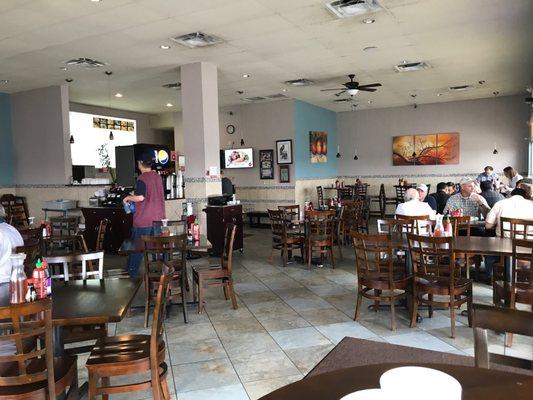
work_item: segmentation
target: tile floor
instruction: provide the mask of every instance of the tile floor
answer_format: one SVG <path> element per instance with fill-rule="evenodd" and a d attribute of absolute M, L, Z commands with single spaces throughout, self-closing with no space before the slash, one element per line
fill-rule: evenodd
<path fill-rule="evenodd" d="M 415 328 L 409 328 L 407 310 L 399 309 L 397 313 L 397 331 L 389 330 L 390 315 L 386 309 L 375 313 L 363 308 L 360 322 L 352 321 L 355 309 L 356 281 L 353 252 L 346 246 L 343 260 L 337 260 L 337 267 L 333 269 L 327 264 L 322 268 L 313 267 L 311 271 L 296 262 L 283 269 L 278 252 L 270 264 L 270 231 L 263 229 L 247 229 L 244 254 L 235 253 L 233 271 L 239 308 L 233 311 L 229 301 L 225 301 L 221 289 L 210 289 L 207 294 L 206 312 L 198 316 L 195 307 L 189 306 L 190 323 L 184 325 L 179 307 L 174 307 L 165 323 L 170 371 L 168 380 L 172 395 L 181 400 L 238 400 L 257 399 L 279 387 L 300 379 L 314 367 L 343 337 L 348 336 L 459 354 L 473 355 L 473 336 L 464 316 L 458 316 L 457 338 L 449 338 L 450 320 L 446 311 L 436 311 L 432 319 L 426 318 Z M 147 333 L 143 326 L 142 309 L 133 311 L 131 316 L 110 328 L 110 334 Z M 533 358 L 533 343 L 529 338 L 517 337 L 512 349 L 505 349 L 506 353 L 529 358 Z M 491 303 L 491 290 L 487 285 L 475 284 L 475 302 Z M 503 337 L 493 334 L 491 350 L 503 352 Z M 151 398 L 149 391 L 133 395 L 112 397 L 133 400 Z M 86 376 L 84 365 L 85 357 L 79 359 L 81 380 Z M 208 262 L 207 258 L 192 261 L 190 265 Z"/>

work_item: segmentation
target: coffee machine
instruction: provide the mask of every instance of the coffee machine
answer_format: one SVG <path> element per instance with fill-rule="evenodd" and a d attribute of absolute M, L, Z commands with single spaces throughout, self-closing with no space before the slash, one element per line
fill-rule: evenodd
<path fill-rule="evenodd" d="M 152 168 L 161 176 L 163 185 L 165 199 L 169 200 L 172 199 L 183 198 L 183 177 L 181 171 L 176 171 L 176 167 L 175 162 L 171 160 L 171 153 L 169 147 L 165 145 L 141 144 L 126 146 L 119 146 L 115 147 L 117 184 L 121 186 L 135 186 L 136 180 L 140 173 L 137 167 L 136 161 L 141 154 L 149 153 L 153 155 L 154 162 Z"/>

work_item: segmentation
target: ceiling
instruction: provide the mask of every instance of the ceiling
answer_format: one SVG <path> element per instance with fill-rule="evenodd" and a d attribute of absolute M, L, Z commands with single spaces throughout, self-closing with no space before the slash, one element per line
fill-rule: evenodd
<path fill-rule="evenodd" d="M 350 103 L 334 104 L 334 92 L 319 92 L 325 88 L 339 87 L 349 73 L 355 73 L 360 83 L 382 82 L 383 86 L 376 93 L 357 93 L 358 109 L 375 108 L 489 97 L 496 91 L 500 96 L 523 93 L 532 80 L 533 62 L 533 2 L 529 0 L 379 0 L 385 9 L 371 15 L 376 21 L 372 24 L 363 24 L 362 19 L 369 16 L 338 19 L 324 7 L 325 0 L 106 0 L 98 2 L 87 0 L 1 0 L 0 5 L 0 79 L 10 80 L 7 84 L 0 83 L 0 91 L 9 93 L 65 83 L 65 78 L 73 78 L 69 84 L 71 101 L 141 112 L 156 113 L 180 109 L 179 91 L 162 88 L 162 84 L 179 81 L 179 65 L 206 60 L 219 67 L 219 101 L 221 106 L 243 104 L 242 97 L 273 95 L 287 89 L 283 94 L 336 111 L 350 110 Z M 170 37 L 200 31 L 222 37 L 224 43 L 201 49 L 188 49 L 170 41 Z M 94 69 L 71 67 L 66 71 L 60 70 L 66 59 L 87 57 L 110 63 L 106 67 Z M 427 61 L 433 68 L 424 71 L 397 73 L 392 68 L 403 61 Z M 312 79 L 317 85 L 298 88 L 284 85 L 284 81 L 298 78 Z M 472 83 L 474 89 L 451 94 L 446 87 Z M 112 93 L 122 92 L 123 98 L 109 97 L 108 83 Z M 114 71 L 109 84 L 105 70 Z M 373 51 L 362 51 L 366 46 L 377 46 Z M 169 50 L 161 50 L 159 45 L 171 45 Z"/>

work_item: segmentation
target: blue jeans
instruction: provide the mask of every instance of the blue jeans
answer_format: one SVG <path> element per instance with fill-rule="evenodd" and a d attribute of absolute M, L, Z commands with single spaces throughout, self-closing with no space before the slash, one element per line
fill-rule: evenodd
<path fill-rule="evenodd" d="M 143 257 L 143 253 L 142 252 L 138 253 L 133 253 L 129 255 L 127 266 L 128 271 L 131 277 L 137 277 L 138 273 Z M 138 239 L 142 236 L 149 235 L 153 234 L 153 227 L 132 227 L 132 234 L 131 239 L 134 240 Z"/>
<path fill-rule="evenodd" d="M 500 260 L 500 256 L 485 256 L 484 259 L 485 268 L 485 272 L 488 277 L 492 277 L 493 273 L 493 267 L 496 262 Z M 508 257 L 504 257 L 504 261 L 505 275 L 507 281 L 509 281 L 511 277 L 510 264 L 510 258 Z"/>

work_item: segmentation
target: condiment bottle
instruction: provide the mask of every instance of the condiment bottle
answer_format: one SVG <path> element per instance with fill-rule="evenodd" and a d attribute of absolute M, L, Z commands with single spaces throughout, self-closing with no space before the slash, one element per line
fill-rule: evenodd
<path fill-rule="evenodd" d="M 33 271 L 32 275 L 35 291 L 36 289 L 37 297 L 38 299 L 42 299 L 47 297 L 47 289 L 46 285 L 47 271 L 44 267 L 44 263 L 39 258 L 36 263 L 35 268 Z"/>
<path fill-rule="evenodd" d="M 28 286 L 27 282 L 27 278 L 24 272 L 24 267 L 23 263 L 26 257 L 25 253 L 19 253 L 17 254 L 12 254 L 10 257 L 12 268 L 11 276 L 10 281 L 10 304 L 17 304 L 24 303 Z"/>
<path fill-rule="evenodd" d="M 192 227 L 192 232 L 193 240 L 195 241 L 199 241 L 200 239 L 200 226 L 198 223 L 194 223 Z"/>
<path fill-rule="evenodd" d="M 433 234 L 434 237 L 439 237 L 443 236 L 444 230 L 444 228 L 442 222 L 442 215 L 438 214 L 434 217 L 436 217 L 436 222 Z"/>
<path fill-rule="evenodd" d="M 444 223 L 444 228 L 445 236 L 451 237 L 453 234 L 452 225 L 450 220 L 450 216 L 448 214 L 445 216 Z"/>

